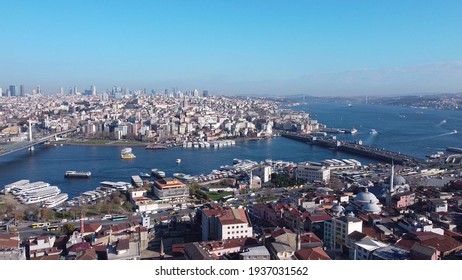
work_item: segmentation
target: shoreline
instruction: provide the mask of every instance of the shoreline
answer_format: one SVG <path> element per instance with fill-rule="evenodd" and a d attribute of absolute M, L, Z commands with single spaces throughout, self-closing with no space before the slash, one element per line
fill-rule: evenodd
<path fill-rule="evenodd" d="M 68 146 L 146 146 L 150 144 L 155 144 L 152 142 L 141 142 L 125 141 L 111 140 L 107 140 L 93 141 L 95 140 L 84 141 L 73 139 L 72 140 L 60 141 L 53 141 L 46 145 L 51 146 L 61 146 L 59 145 Z M 220 139 L 223 140 L 233 140 L 237 142 L 252 141 L 256 141 L 272 139 L 274 137 L 270 137 L 260 138 L 254 137 L 250 138 L 242 137 L 231 139 Z M 181 147 L 181 144 L 176 145 L 166 144 L 160 143 L 163 145 L 167 145 L 168 148 L 177 147 Z"/>

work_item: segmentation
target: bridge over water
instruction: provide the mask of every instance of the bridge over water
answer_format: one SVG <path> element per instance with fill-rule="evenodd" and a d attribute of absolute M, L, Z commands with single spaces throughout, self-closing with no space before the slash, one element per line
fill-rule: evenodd
<path fill-rule="evenodd" d="M 281 136 L 295 140 L 303 142 L 326 147 L 332 149 L 358 155 L 375 159 L 381 161 L 385 161 L 390 163 L 393 161 L 399 164 L 423 164 L 426 162 L 422 159 L 399 153 L 378 148 L 345 141 L 341 141 L 324 137 L 315 136 L 289 132 L 281 132 Z"/>
<path fill-rule="evenodd" d="M 78 129 L 76 128 L 75 128 L 67 130 L 48 135 L 38 139 L 31 141 L 24 141 L 6 145 L 2 146 L 0 146 L 0 157 L 14 152 L 33 147 L 36 145 L 42 144 L 46 142 L 59 136 L 64 135 L 68 133 L 74 132 Z"/>

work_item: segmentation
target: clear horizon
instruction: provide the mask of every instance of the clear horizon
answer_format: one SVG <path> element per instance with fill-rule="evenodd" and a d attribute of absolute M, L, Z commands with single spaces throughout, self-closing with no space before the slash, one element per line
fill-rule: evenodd
<path fill-rule="evenodd" d="M 206 1 L 112 1 L 108 2 L 83 0 L 76 2 L 42 1 L 8 1 L 3 3 L 2 25 L 0 50 L 2 65 L 0 72 L 0 86 L 5 91 L 11 85 L 24 85 L 27 93 L 39 84 L 44 93 L 56 93 L 62 86 L 66 92 L 75 85 L 81 92 L 93 85 L 101 92 L 115 85 L 135 89 L 162 90 L 176 88 L 183 90 L 206 90 L 215 95 L 296 95 L 328 96 L 397 95 L 435 93 L 457 93 L 462 91 L 462 37 L 458 35 L 462 20 L 459 13 L 462 7 L 461 1 L 289 1 L 236 1 L 228 2 Z"/>

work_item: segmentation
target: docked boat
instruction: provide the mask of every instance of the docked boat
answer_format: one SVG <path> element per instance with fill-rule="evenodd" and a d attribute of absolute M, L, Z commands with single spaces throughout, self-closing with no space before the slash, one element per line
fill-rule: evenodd
<path fill-rule="evenodd" d="M 28 180 L 20 180 L 13 183 L 8 184 L 4 186 L 3 191 L 4 193 L 8 193 L 9 192 L 14 188 L 20 187 L 30 183 L 30 181 Z"/>
<path fill-rule="evenodd" d="M 11 188 L 11 192 L 13 195 L 18 197 L 19 196 L 27 192 L 29 192 L 45 188 L 50 186 L 50 184 L 42 181 L 39 181 L 35 182 L 29 183 Z"/>
<path fill-rule="evenodd" d="M 142 178 L 149 178 L 152 176 L 150 174 L 146 173 L 140 172 L 139 176 Z"/>
<path fill-rule="evenodd" d="M 43 202 L 47 200 L 55 197 L 61 193 L 61 191 L 58 187 L 54 186 L 51 186 L 41 190 L 34 192 L 32 192 L 25 194 L 19 198 L 20 201 L 25 204 L 34 204 Z"/>
<path fill-rule="evenodd" d="M 130 148 L 124 148 L 121 152 L 121 158 L 124 159 L 134 159 L 137 157 L 132 153 L 132 149 Z"/>
<path fill-rule="evenodd" d="M 379 134 L 378 133 L 375 129 L 371 129 L 370 134 L 375 135 Z"/>
<path fill-rule="evenodd" d="M 357 134 L 358 130 L 356 128 L 352 128 L 352 131 L 351 129 L 350 134 L 354 135 Z"/>
<path fill-rule="evenodd" d="M 43 207 L 48 208 L 52 208 L 57 206 L 65 202 L 68 198 L 68 194 L 66 193 L 61 193 L 54 197 L 44 201 L 43 206 Z"/>
<path fill-rule="evenodd" d="M 85 171 L 66 171 L 65 175 L 63 175 L 67 178 L 89 178 L 91 176 L 91 172 L 89 171 L 83 172 Z"/>
<path fill-rule="evenodd" d="M 159 144 L 157 144 L 151 143 L 153 144 L 149 144 L 144 148 L 149 149 L 167 149 L 167 146 Z"/>
<path fill-rule="evenodd" d="M 164 178 L 166 174 L 164 174 L 166 173 L 162 171 L 157 169 L 152 169 L 151 172 L 154 176 L 161 178 Z"/>

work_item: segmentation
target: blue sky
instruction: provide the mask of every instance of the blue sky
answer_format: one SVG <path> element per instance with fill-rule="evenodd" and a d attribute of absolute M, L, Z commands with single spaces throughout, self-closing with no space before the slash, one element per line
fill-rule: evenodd
<path fill-rule="evenodd" d="M 159 90 L 176 87 L 183 90 L 206 89 L 215 94 L 259 94 L 364 95 L 375 95 L 462 91 L 462 38 L 460 28 L 462 24 L 462 1 L 376 1 L 370 0 L 268 1 L 102 1 L 1 1 L 0 34 L 0 86 L 4 88 L 11 84 L 24 84 L 27 91 L 39 84 L 45 91 L 56 92 L 61 85 L 66 89 L 74 85 L 83 90 L 93 84 L 101 91 L 116 85 L 137 89 L 144 88 Z"/>

